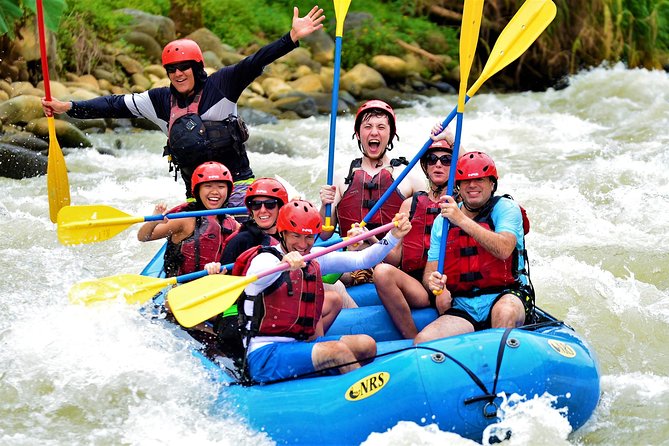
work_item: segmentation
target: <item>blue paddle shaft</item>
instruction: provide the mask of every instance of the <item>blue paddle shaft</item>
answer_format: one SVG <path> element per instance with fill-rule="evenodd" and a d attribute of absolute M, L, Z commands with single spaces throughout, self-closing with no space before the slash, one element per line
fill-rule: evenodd
<path fill-rule="evenodd" d="M 463 113 L 456 113 L 457 115 L 455 139 L 453 147 L 452 160 L 449 172 L 449 177 L 447 189 L 447 195 L 452 197 L 454 188 L 455 178 L 462 131 Z M 442 234 L 441 235 L 439 257 L 437 271 L 443 275 L 446 255 L 446 245 L 450 222 L 447 218 L 443 218 Z"/>
<path fill-rule="evenodd" d="M 177 283 L 183 283 L 191 281 L 208 275 L 207 270 L 203 269 L 195 272 L 178 276 L 176 278 Z M 230 263 L 225 265 L 221 265 L 220 270 L 226 269 L 231 270 L 234 264 Z"/>
<path fill-rule="evenodd" d="M 335 146 L 336 126 L 336 122 L 338 107 L 339 78 L 341 61 L 341 56 L 342 40 L 341 36 L 337 36 L 335 40 L 335 55 L 334 66 L 333 83 L 331 99 L 330 129 L 329 138 L 328 170 L 327 173 L 327 184 L 331 186 L 333 184 L 334 156 Z M 325 217 L 331 217 L 331 204 L 326 204 L 325 211 Z"/>
<path fill-rule="evenodd" d="M 433 140 L 429 138 L 407 166 L 398 176 L 391 185 L 384 193 L 363 219 L 363 223 L 368 223 L 375 214 L 399 185 L 401 182 L 411 170 L 418 162 L 432 144 Z M 450 113 L 442 123 L 442 128 L 445 130 L 455 117 L 457 113 L 457 105 Z M 454 150 L 453 159 L 457 161 L 457 155 Z M 465 103 L 469 101 L 470 97 L 466 95 L 465 98 Z M 449 177 L 449 189 L 451 186 L 451 182 Z M 453 164 L 450 168 L 453 169 Z"/>
<path fill-rule="evenodd" d="M 248 212 L 247 207 L 235 207 L 233 208 L 226 208 L 206 210 L 172 213 L 164 215 L 158 214 L 144 217 L 144 221 L 157 221 L 162 220 L 166 217 L 169 219 L 183 218 L 198 217 L 212 215 L 239 214 L 247 214 Z"/>

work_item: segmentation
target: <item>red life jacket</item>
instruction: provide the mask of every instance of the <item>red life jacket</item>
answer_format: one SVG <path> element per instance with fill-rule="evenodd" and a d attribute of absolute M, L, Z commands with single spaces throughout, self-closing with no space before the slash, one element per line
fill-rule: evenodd
<path fill-rule="evenodd" d="M 373 177 L 361 168 L 362 159 L 358 158 L 351 162 L 349 174 L 345 181 L 348 187 L 336 207 L 337 218 L 341 235 L 344 236 L 354 223 L 360 223 L 369 211 L 392 184 L 394 180 L 391 173 L 393 168 L 403 164 L 408 164 L 405 158 L 391 159 L 389 168 L 384 168 Z M 372 229 L 392 221 L 398 211 L 404 199 L 399 189 L 395 189 L 384 204 L 368 223 L 367 227 Z M 379 238 L 384 236 L 386 234 L 380 234 Z"/>
<path fill-rule="evenodd" d="M 258 295 L 254 296 L 249 296 L 243 293 L 238 302 L 239 313 L 242 320 L 242 325 L 251 336 L 280 336 L 291 337 L 302 340 L 314 335 L 316 326 L 321 317 L 324 300 L 324 288 L 321 276 L 320 267 L 317 261 L 311 260 L 304 269 L 283 272 L 280 278 Z M 263 252 L 269 252 L 281 259 L 283 255 L 275 248 L 258 246 L 250 249 L 241 254 L 234 266 L 232 271 L 232 275 L 245 275 L 253 258 Z M 246 301 L 253 301 L 253 314 L 247 314 L 244 310 Z"/>
<path fill-rule="evenodd" d="M 195 217 L 195 229 L 193 234 L 178 243 L 174 243 L 168 238 L 167 246 L 164 259 L 164 267 L 168 277 L 186 274 L 203 269 L 207 263 L 220 261 L 221 255 L 227 243 L 237 232 L 237 223 L 231 216 L 212 216 Z M 185 203 L 172 209 L 167 213 L 181 212 L 188 209 L 190 203 Z"/>
<path fill-rule="evenodd" d="M 447 275 L 447 287 L 454 297 L 458 296 L 471 297 L 498 292 L 518 284 L 518 277 L 520 273 L 527 273 L 524 269 L 520 271 L 518 266 L 519 262 L 519 254 L 516 248 L 508 258 L 503 260 L 496 257 L 486 250 L 472 237 L 457 226 L 452 225 L 449 229 L 446 247 L 446 258 L 443 273 Z M 493 209 L 501 197 L 497 196 L 491 198 L 487 205 L 475 216 L 474 221 L 486 229 L 494 231 L 494 225 L 491 215 Z M 529 221 L 523 212 L 523 228 L 529 230 Z M 510 195 L 505 197 L 511 199 Z M 526 254 L 523 259 L 527 259 Z"/>
<path fill-rule="evenodd" d="M 427 261 L 427 255 L 430 245 L 431 228 L 436 217 L 440 212 L 439 204 L 432 201 L 426 192 L 421 191 L 414 194 L 411 205 L 411 209 L 409 217 L 412 226 L 410 232 L 402 239 L 402 254 L 401 269 L 405 272 L 409 273 L 424 269 Z"/>

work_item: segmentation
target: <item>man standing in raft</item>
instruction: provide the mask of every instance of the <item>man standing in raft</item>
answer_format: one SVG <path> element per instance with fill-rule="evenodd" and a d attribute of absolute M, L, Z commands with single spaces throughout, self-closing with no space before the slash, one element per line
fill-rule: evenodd
<path fill-rule="evenodd" d="M 439 338 L 491 328 L 512 328 L 520 326 L 531 319 L 534 305 L 534 295 L 527 268 L 524 235 L 529 228 L 520 207 L 508 196 L 493 196 L 497 188 L 498 176 L 496 167 L 492 159 L 483 152 L 468 152 L 458 160 L 455 179 L 462 202 L 458 203 L 450 196 L 443 196 L 440 216 L 433 222 L 426 274 L 430 271 L 429 288 L 440 293 L 437 297 L 437 308 L 449 308 L 441 316 L 422 330 L 414 340 L 416 344 Z M 443 224 L 446 217 L 450 223 L 446 248 L 446 255 L 443 275 L 437 271 Z"/>
<path fill-rule="evenodd" d="M 234 65 L 224 67 L 208 77 L 204 69 L 204 60 L 199 46 L 192 40 L 182 39 L 171 42 L 164 47 L 162 61 L 171 83 L 170 87 L 155 88 L 139 94 L 111 95 L 84 101 L 47 101 L 43 98 L 42 103 L 46 116 L 68 112 L 70 116 L 81 119 L 94 118 L 128 118 L 143 117 L 155 123 L 168 137 L 165 153 L 180 172 L 186 187 L 186 196 L 191 197 L 190 181 L 194 168 L 206 161 L 215 161 L 225 164 L 231 171 L 235 188 L 230 194 L 229 203 L 231 207 L 243 206 L 245 191 L 253 179 L 253 172 L 250 166 L 244 143 L 248 137 L 245 125 L 238 118 L 237 102 L 244 89 L 262 73 L 264 67 L 296 48 L 300 39 L 321 28 L 324 19 L 323 10 L 315 6 L 305 17 L 299 17 L 299 10 L 295 7 L 290 32 Z"/>

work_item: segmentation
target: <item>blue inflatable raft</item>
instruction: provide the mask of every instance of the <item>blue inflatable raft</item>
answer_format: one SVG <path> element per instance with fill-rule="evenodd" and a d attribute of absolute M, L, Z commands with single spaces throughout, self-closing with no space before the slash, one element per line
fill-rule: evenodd
<path fill-rule="evenodd" d="M 485 428 L 498 420 L 498 410 L 504 397 L 519 394 L 529 399 L 546 393 L 555 397 L 555 408 L 566 408 L 566 415 L 573 429 L 581 427 L 595 411 L 600 395 L 600 378 L 596 357 L 587 343 L 570 327 L 543 311 L 537 309 L 538 323 L 515 329 L 494 329 L 436 340 L 415 346 L 408 340 L 402 340 L 376 295 L 372 284 L 349 288 L 349 293 L 362 307 L 342 311 L 327 334 L 348 334 L 367 333 L 378 341 L 378 354 L 373 362 L 345 375 L 300 377 L 292 380 L 260 385 L 243 385 L 225 365 L 232 361 L 213 361 L 196 352 L 203 364 L 223 386 L 212 409 L 223 417 L 238 416 L 255 429 L 266 433 L 279 444 L 360 444 L 373 432 L 384 432 L 402 421 L 411 421 L 421 425 L 437 424 L 441 431 L 449 431 L 480 442 Z M 413 310 L 414 321 L 420 330 L 437 316 L 433 309 Z M 152 275 L 159 271 L 159 266 L 154 261 L 143 272 Z M 160 252 L 154 260 L 160 262 Z"/>

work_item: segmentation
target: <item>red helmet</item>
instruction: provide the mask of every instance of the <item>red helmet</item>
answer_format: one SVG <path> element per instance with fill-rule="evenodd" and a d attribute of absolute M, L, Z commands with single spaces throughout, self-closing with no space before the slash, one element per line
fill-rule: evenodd
<path fill-rule="evenodd" d="M 248 209 L 251 200 L 257 196 L 266 196 L 276 198 L 279 202 L 279 208 L 288 202 L 288 195 L 286 189 L 278 180 L 271 178 L 258 178 L 247 189 L 245 197 L 245 203 Z"/>
<path fill-rule="evenodd" d="M 212 161 L 208 161 L 198 166 L 193 172 L 191 180 L 191 190 L 193 195 L 197 198 L 197 187 L 203 183 L 215 181 L 219 181 L 227 183 L 228 189 L 228 196 L 231 194 L 234 186 L 231 173 L 227 167 L 220 163 Z"/>
<path fill-rule="evenodd" d="M 392 148 L 392 141 L 396 135 L 396 117 L 393 108 L 385 102 L 380 100 L 369 100 L 361 105 L 356 114 L 354 126 L 355 134 L 359 134 L 360 129 L 363 118 L 368 112 L 379 112 L 387 115 L 391 131 L 389 141 Z"/>
<path fill-rule="evenodd" d="M 487 154 L 477 151 L 469 152 L 460 157 L 457 163 L 456 176 L 456 181 L 468 180 L 478 178 L 493 177 L 496 184 L 498 176 L 496 167 L 492 159 Z"/>
<path fill-rule="evenodd" d="M 321 233 L 321 216 L 318 210 L 309 202 L 305 200 L 292 200 L 282 207 L 279 211 L 277 222 L 277 232 L 290 231 L 300 234 L 304 234 L 315 235 Z"/>
<path fill-rule="evenodd" d="M 162 65 L 164 66 L 170 64 L 187 61 L 193 61 L 203 63 L 203 57 L 201 49 L 195 41 L 188 39 L 179 39 L 169 43 L 164 47 L 162 55 Z"/>

